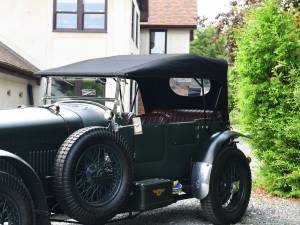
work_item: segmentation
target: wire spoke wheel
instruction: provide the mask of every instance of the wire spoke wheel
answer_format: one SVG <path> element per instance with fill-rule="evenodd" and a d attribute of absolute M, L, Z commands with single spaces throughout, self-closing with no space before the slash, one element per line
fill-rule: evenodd
<path fill-rule="evenodd" d="M 214 162 L 214 164 L 210 178 L 210 188 L 208 196 L 201 201 L 204 215 L 209 221 L 217 225 L 231 224 L 239 222 L 243 216 L 247 208 L 249 202 L 251 191 L 251 173 L 248 161 L 245 156 L 241 151 L 228 147 L 217 156 Z"/>
<path fill-rule="evenodd" d="M 111 146 L 103 144 L 99 144 L 93 146 L 89 148 L 82 154 L 77 163 L 75 171 L 75 185 L 79 195 L 82 201 L 91 205 L 95 206 L 99 206 L 104 205 L 112 200 L 119 189 L 121 185 L 122 179 L 122 168 L 119 160 L 115 153 L 114 149 Z"/>
<path fill-rule="evenodd" d="M 18 208 L 14 202 L 9 198 L 8 197 L 3 195 L 0 192 L 0 225 L 22 225 L 21 222 L 21 216 Z"/>
<path fill-rule="evenodd" d="M 234 210 L 237 205 L 242 201 L 242 198 L 244 190 L 244 184 L 243 180 L 239 171 L 242 169 L 240 165 L 236 162 L 234 162 L 229 165 L 224 171 L 222 175 L 219 184 L 219 200 L 223 209 L 230 211 L 230 210 Z"/>
<path fill-rule="evenodd" d="M 132 156 L 129 147 L 119 134 L 105 128 L 97 127 L 86 127 L 75 132 L 68 137 L 62 145 L 57 154 L 55 162 L 55 169 L 54 188 L 56 197 L 64 213 L 83 224 L 96 225 L 103 224 L 114 216 L 120 209 L 127 199 L 130 192 L 133 176 L 133 171 Z"/>

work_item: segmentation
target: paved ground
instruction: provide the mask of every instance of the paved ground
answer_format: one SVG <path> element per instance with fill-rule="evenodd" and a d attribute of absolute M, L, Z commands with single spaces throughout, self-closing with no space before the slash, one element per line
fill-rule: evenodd
<path fill-rule="evenodd" d="M 251 199 L 248 209 L 243 219 L 239 224 L 258 225 L 300 225 L 300 200 L 289 200 L 271 197 L 266 197 L 266 194 L 262 193 L 253 193 Z M 185 200 L 164 208 L 150 211 L 141 215 L 133 220 L 111 223 L 111 225 L 198 225 L 211 224 L 205 220 L 201 214 L 201 207 L 198 200 L 193 199 L 191 200 Z M 249 146 L 245 143 L 241 142 L 238 147 L 243 150 L 247 156 L 251 155 Z M 252 164 L 252 169 L 254 172 L 258 165 L 257 161 L 255 159 Z M 53 223 L 53 225 L 67 225 L 63 223 Z"/>

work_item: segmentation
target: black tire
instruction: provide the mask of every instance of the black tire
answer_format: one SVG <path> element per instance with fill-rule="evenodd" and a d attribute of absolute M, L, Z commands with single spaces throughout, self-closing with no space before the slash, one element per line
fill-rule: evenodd
<path fill-rule="evenodd" d="M 201 201 L 201 203 L 203 214 L 208 220 L 217 225 L 225 225 L 239 222 L 243 216 L 248 206 L 250 198 L 252 182 L 251 179 L 251 173 L 249 165 L 249 162 L 241 151 L 229 147 L 223 150 L 217 157 L 213 165 L 210 180 L 209 195 Z"/>
<path fill-rule="evenodd" d="M 28 190 L 25 186 L 20 180 L 13 176 L 6 173 L 0 172 L 0 224 L 28 225 L 35 225 L 34 206 L 33 202 Z"/>
<path fill-rule="evenodd" d="M 125 201 L 129 195 L 133 177 L 132 156 L 127 145 L 121 137 L 114 132 L 107 129 L 96 127 L 91 127 L 79 130 L 72 134 L 63 144 L 58 151 L 55 163 L 54 178 L 54 190 L 58 201 L 63 211 L 71 217 L 84 224 L 94 225 L 102 224 L 114 216 Z"/>

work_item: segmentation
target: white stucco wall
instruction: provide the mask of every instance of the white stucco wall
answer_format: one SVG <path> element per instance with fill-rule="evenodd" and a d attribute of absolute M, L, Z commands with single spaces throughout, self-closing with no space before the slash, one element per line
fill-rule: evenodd
<path fill-rule="evenodd" d="M 99 57 L 121 54 L 136 54 L 140 52 L 131 41 L 131 0 L 108 0 L 107 33 L 81 33 L 59 32 L 53 32 L 53 0 L 1 0 L 0 5 L 0 25 L 1 29 L 0 36 L 1 41 L 39 68 L 44 69 L 78 61 L 85 59 Z"/>
<path fill-rule="evenodd" d="M 141 29 L 141 41 L 140 50 L 141 54 L 149 54 L 150 42 L 150 30 L 148 29 Z"/>
<path fill-rule="evenodd" d="M 173 28 L 168 28 L 170 29 L 167 29 L 167 54 L 184 53 L 189 53 L 190 37 L 190 29 Z M 140 50 L 141 54 L 149 54 L 150 40 L 150 30 L 148 29 L 141 29 L 141 45 Z"/>
<path fill-rule="evenodd" d="M 87 59 L 122 54 L 138 54 L 139 50 L 131 38 L 131 22 L 132 0 L 108 0 L 107 21 L 107 33 L 81 33 L 59 32 L 53 32 L 53 0 L 1 0 L 0 5 L 0 25 L 1 29 L 0 36 L 0 41 L 11 48 L 23 57 L 40 69 L 45 69 L 59 66 Z M 40 85 L 36 90 L 36 96 L 43 92 L 44 85 Z M 137 0 L 133 0 L 135 4 Z"/>
<path fill-rule="evenodd" d="M 30 84 L 33 86 L 33 91 L 39 91 L 35 89 L 40 89 L 36 82 L 18 77 L 17 76 L 7 75 L 6 73 L 0 72 L 0 109 L 8 109 L 15 108 L 19 106 L 24 106 L 29 105 L 29 100 L 27 90 L 27 85 Z M 39 99 L 34 96 L 34 103 L 38 103 Z M 8 92 L 10 92 L 10 95 L 8 95 Z"/>
<path fill-rule="evenodd" d="M 113 36 L 114 40 L 110 43 L 112 43 L 112 48 L 114 48 L 114 53 L 109 55 L 130 54 L 140 54 L 140 43 L 136 45 L 131 36 L 131 29 L 132 7 L 132 1 L 135 6 L 136 13 L 140 16 L 140 12 L 136 0 L 131 1 L 131 0 L 122 1 L 120 0 L 114 0 L 115 10 L 120 10 L 118 19 L 114 21 L 117 22 L 113 26 L 116 30 L 116 35 Z M 115 95 L 116 86 L 114 81 L 108 78 L 107 82 L 105 92 L 106 97 L 112 98 L 116 96 Z M 128 82 L 125 86 L 123 82 L 122 89 L 124 92 L 123 94 L 125 111 L 128 111 L 130 107 L 129 105 L 130 103 L 129 99 L 130 91 L 130 86 Z M 126 46 L 126 51 L 120 53 L 118 44 Z M 108 102 L 106 105 L 112 109 L 113 104 Z M 139 40 L 140 41 L 140 26 L 138 26 Z M 120 7 L 120 2 L 124 3 L 124 7 Z M 118 11 L 114 11 L 114 14 L 118 15 Z M 119 16 L 125 13 L 125 16 Z M 136 30 L 136 24 L 135 27 Z M 129 45 L 129 50 L 128 48 Z"/>

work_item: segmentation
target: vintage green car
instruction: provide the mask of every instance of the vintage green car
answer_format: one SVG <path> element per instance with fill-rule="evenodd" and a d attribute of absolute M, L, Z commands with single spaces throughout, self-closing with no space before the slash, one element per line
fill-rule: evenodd
<path fill-rule="evenodd" d="M 36 76 L 47 77 L 48 81 L 47 94 L 44 99 L 45 105 L 37 107 L 21 107 L 17 109 L 0 111 L 0 171 L 0 225 L 49 225 L 51 221 L 58 221 L 56 214 L 63 214 L 83 224 L 92 225 L 104 224 L 111 221 L 116 214 L 129 213 L 129 219 L 145 211 L 166 206 L 183 199 L 196 198 L 200 200 L 203 215 L 214 224 L 228 224 L 238 222 L 243 216 L 248 206 L 251 190 L 251 173 L 249 167 L 249 159 L 237 148 L 236 138 L 244 135 L 230 130 L 228 111 L 227 64 L 224 60 L 212 59 L 188 54 L 178 55 L 127 55 L 87 60 L 58 68 L 38 72 Z M 56 82 L 61 87 L 56 90 L 62 94 L 62 86 L 74 87 L 75 91 L 69 91 L 67 95 L 54 96 L 49 94 L 50 85 Z M 112 85 L 106 85 L 107 91 L 115 94 L 112 98 L 97 97 L 97 84 L 103 89 L 103 83 L 110 81 Z M 79 88 L 85 80 L 96 81 L 95 85 L 85 89 Z"/>

